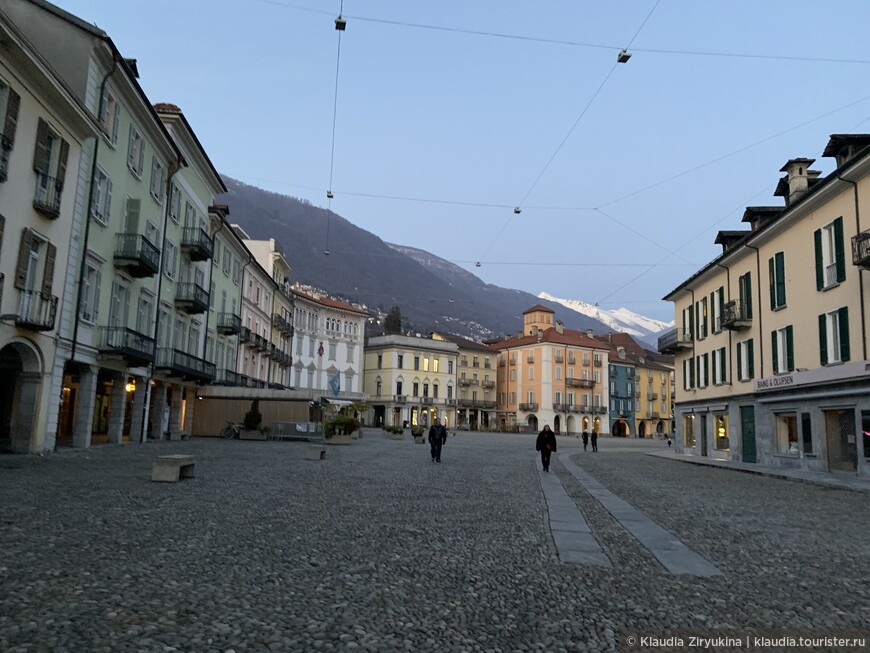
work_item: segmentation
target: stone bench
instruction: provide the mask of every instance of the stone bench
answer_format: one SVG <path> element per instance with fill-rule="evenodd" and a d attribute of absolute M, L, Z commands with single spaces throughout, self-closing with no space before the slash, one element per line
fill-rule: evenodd
<path fill-rule="evenodd" d="M 172 454 L 168 455 L 160 456 L 154 461 L 152 471 L 152 482 L 177 482 L 181 478 L 194 478 L 195 463 L 192 455 Z"/>
<path fill-rule="evenodd" d="M 306 457 L 306 459 L 311 460 L 324 460 L 326 456 L 326 447 L 319 445 L 309 445 Z"/>

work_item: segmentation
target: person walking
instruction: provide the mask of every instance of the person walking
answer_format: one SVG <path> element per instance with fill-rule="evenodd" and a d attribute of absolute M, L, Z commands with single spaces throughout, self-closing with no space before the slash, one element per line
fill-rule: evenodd
<path fill-rule="evenodd" d="M 598 447 L 597 443 L 598 439 L 598 432 L 593 430 L 591 437 L 592 450 L 593 452 L 597 452 L 598 451 Z"/>
<path fill-rule="evenodd" d="M 551 455 L 557 448 L 557 444 L 554 432 L 550 429 L 549 425 L 545 425 L 543 430 L 539 434 L 536 443 L 536 450 L 540 452 L 543 470 L 548 473 Z"/>
<path fill-rule="evenodd" d="M 447 432 L 445 427 L 440 422 L 440 418 L 435 418 L 433 424 L 430 428 L 428 435 L 428 440 L 431 447 L 432 462 L 441 463 L 441 452 L 443 444 L 447 441 Z"/>
<path fill-rule="evenodd" d="M 584 429 L 582 433 L 582 437 L 583 447 L 584 451 L 586 451 L 588 446 L 589 440 L 589 436 L 588 432 Z"/>

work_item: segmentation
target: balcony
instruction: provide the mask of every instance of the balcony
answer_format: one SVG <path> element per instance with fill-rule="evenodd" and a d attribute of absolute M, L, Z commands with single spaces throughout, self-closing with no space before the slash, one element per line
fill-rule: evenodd
<path fill-rule="evenodd" d="M 481 382 L 481 384 L 484 389 L 494 389 L 496 384 L 495 381 L 489 380 L 485 380 Z"/>
<path fill-rule="evenodd" d="M 569 387 L 587 388 L 588 389 L 593 388 L 595 384 L 595 381 L 591 379 L 586 379 L 570 378 L 566 380 L 566 385 Z"/>
<path fill-rule="evenodd" d="M 396 403 L 406 403 L 407 399 L 407 395 L 394 395 L 393 398 L 393 402 Z"/>
<path fill-rule="evenodd" d="M 603 406 L 594 406 L 589 410 L 593 414 L 605 414 L 607 409 Z"/>
<path fill-rule="evenodd" d="M 567 359 L 567 363 L 570 365 L 574 365 L 576 362 L 575 356 L 573 354 L 569 354 Z"/>
<path fill-rule="evenodd" d="M 180 350 L 166 348 L 162 348 L 157 351 L 156 369 L 168 371 L 169 376 L 181 377 L 185 379 L 205 383 L 213 381 L 216 376 L 216 368 L 214 364 Z"/>
<path fill-rule="evenodd" d="M 422 397 L 421 399 L 421 403 L 425 405 L 430 405 L 434 403 L 434 398 L 432 397 Z"/>
<path fill-rule="evenodd" d="M 54 296 L 46 295 L 39 291 L 31 290 L 19 290 L 19 298 L 16 313 L 3 315 L 0 319 L 13 322 L 17 327 L 34 331 L 48 331 L 54 329 L 58 298 Z"/>
<path fill-rule="evenodd" d="M 656 400 L 659 398 L 659 394 L 655 392 L 649 392 L 648 395 L 648 399 L 651 400 Z"/>
<path fill-rule="evenodd" d="M 145 365 L 154 361 L 154 339 L 129 328 L 123 327 L 106 327 L 102 329 L 99 349 L 100 353 L 118 355 L 133 365 Z"/>
<path fill-rule="evenodd" d="M 114 263 L 117 268 L 125 270 L 129 275 L 135 278 L 153 277 L 159 270 L 160 252 L 157 247 L 142 235 L 121 233 L 116 235 L 116 246 L 114 254 Z"/>
<path fill-rule="evenodd" d="M 533 412 L 539 410 L 539 404 L 536 402 L 532 402 L 528 403 L 519 403 L 519 411 Z"/>
<path fill-rule="evenodd" d="M 580 412 L 581 408 L 580 406 L 573 404 L 568 404 L 566 407 L 567 412 L 576 413 Z"/>
<path fill-rule="evenodd" d="M 63 181 L 37 172 L 37 180 L 35 193 L 33 203 L 33 208 L 46 217 L 53 220 L 59 218 L 60 208 L 60 202 L 63 185 Z"/>
<path fill-rule="evenodd" d="M 602 359 L 598 358 L 595 358 L 593 361 L 593 365 L 596 367 L 602 367 Z"/>
<path fill-rule="evenodd" d="M 658 338 L 658 351 L 663 354 L 675 354 L 684 349 L 691 349 L 692 345 L 692 336 L 691 332 L 678 327 L 670 330 Z"/>
<path fill-rule="evenodd" d="M 241 327 L 239 331 L 239 343 L 242 344 L 250 343 L 253 334 L 248 327 Z"/>
<path fill-rule="evenodd" d="M 0 135 L 0 183 L 5 182 L 7 178 L 9 158 L 12 148 L 12 142 L 6 135 Z"/>
<path fill-rule="evenodd" d="M 281 315 L 276 313 L 277 314 L 273 314 L 273 326 L 277 328 L 280 332 L 286 335 L 291 336 L 293 335 L 293 327 L 291 323 L 285 318 Z"/>
<path fill-rule="evenodd" d="M 193 261 L 203 261 L 212 258 L 213 245 L 212 240 L 203 229 L 196 227 L 186 227 L 183 231 L 183 235 L 181 243 L 181 250 Z"/>
<path fill-rule="evenodd" d="M 564 362 L 564 359 L 561 353 L 562 352 L 557 352 L 554 358 L 554 362 L 560 364 Z"/>
<path fill-rule="evenodd" d="M 468 367 L 468 363 L 467 359 L 461 359 L 459 365 L 461 367 Z"/>
<path fill-rule="evenodd" d="M 651 418 L 657 419 L 662 417 L 662 413 L 658 411 L 654 411 L 650 413 Z"/>
<path fill-rule="evenodd" d="M 506 365 L 506 360 L 504 359 L 499 359 L 498 364 L 499 367 L 505 367 Z"/>
<path fill-rule="evenodd" d="M 198 314 L 206 312 L 209 306 L 209 295 L 207 291 L 196 283 L 179 283 L 177 286 L 175 302 L 177 307 L 181 310 L 189 314 Z"/>
<path fill-rule="evenodd" d="M 243 376 L 231 370 L 221 369 L 222 370 L 217 370 L 214 384 L 230 386 L 238 386 L 247 385 L 246 376 L 243 382 Z"/>
<path fill-rule="evenodd" d="M 752 322 L 751 309 L 749 305 L 743 300 L 733 300 L 726 303 L 723 308 L 722 323 L 723 328 L 731 330 L 737 330 L 750 327 Z"/>
<path fill-rule="evenodd" d="M 458 399 L 458 406 L 461 408 L 490 409 L 494 409 L 496 406 L 496 402 L 478 399 Z"/>
<path fill-rule="evenodd" d="M 477 368 L 481 367 L 479 361 L 473 361 L 472 366 L 472 367 Z"/>
<path fill-rule="evenodd" d="M 487 359 L 487 360 L 484 361 L 484 368 L 487 369 L 491 369 L 492 365 L 491 366 L 491 361 Z"/>
<path fill-rule="evenodd" d="M 239 334 L 241 330 L 241 321 L 240 316 L 230 313 L 219 313 L 217 317 L 217 323 L 216 328 L 218 333 L 224 335 L 232 335 Z"/>
<path fill-rule="evenodd" d="M 853 264 L 866 269 L 870 269 L 870 231 L 864 231 L 851 238 Z"/>
<path fill-rule="evenodd" d="M 464 378 L 460 378 L 459 380 L 458 378 L 457 384 L 461 387 L 466 387 L 471 385 L 471 379 Z"/>
<path fill-rule="evenodd" d="M 569 408 L 569 405 L 564 403 L 553 403 L 553 410 L 556 412 L 568 412 Z"/>

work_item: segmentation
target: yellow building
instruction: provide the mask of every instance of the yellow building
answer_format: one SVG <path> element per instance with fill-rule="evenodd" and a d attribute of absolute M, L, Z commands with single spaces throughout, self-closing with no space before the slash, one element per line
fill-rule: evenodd
<path fill-rule="evenodd" d="M 676 354 L 676 410 L 677 450 L 700 455 L 783 467 L 823 471 L 851 471 L 870 477 L 870 374 L 867 368 L 866 291 L 861 271 L 870 266 L 870 234 L 866 230 L 870 184 L 870 135 L 832 135 L 823 156 L 836 157 L 837 170 L 825 177 L 810 169 L 813 159 L 794 158 L 786 163 L 775 195 L 786 197 L 785 207 L 748 207 L 743 217 L 751 229 L 744 232 L 720 232 L 717 241 L 724 248 L 721 255 L 664 297 L 674 303 L 677 328 L 659 339 L 659 350 Z"/>
<path fill-rule="evenodd" d="M 450 334 L 433 333 L 431 338 L 455 343 L 458 347 L 457 390 L 457 428 L 475 431 L 496 428 L 496 373 L 497 351 L 484 344 Z"/>

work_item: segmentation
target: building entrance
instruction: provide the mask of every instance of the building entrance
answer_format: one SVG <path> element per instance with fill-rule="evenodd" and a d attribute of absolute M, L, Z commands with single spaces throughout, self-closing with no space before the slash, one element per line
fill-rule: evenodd
<path fill-rule="evenodd" d="M 857 444 L 856 423 L 854 409 L 846 410 L 830 410 L 824 411 L 827 449 L 827 455 L 829 470 L 834 471 L 857 471 Z"/>

